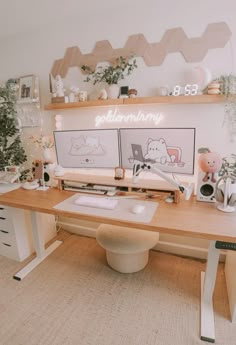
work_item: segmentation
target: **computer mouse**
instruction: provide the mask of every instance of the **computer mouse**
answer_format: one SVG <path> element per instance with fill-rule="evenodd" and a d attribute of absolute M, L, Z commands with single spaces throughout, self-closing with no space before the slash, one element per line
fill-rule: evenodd
<path fill-rule="evenodd" d="M 143 212 L 145 208 L 145 206 L 141 204 L 137 204 L 133 206 L 131 210 L 131 212 L 135 214 L 139 214 Z"/>
<path fill-rule="evenodd" d="M 174 201 L 174 197 L 172 196 L 168 196 L 167 198 L 166 196 L 165 202 L 168 203 L 173 203 Z"/>

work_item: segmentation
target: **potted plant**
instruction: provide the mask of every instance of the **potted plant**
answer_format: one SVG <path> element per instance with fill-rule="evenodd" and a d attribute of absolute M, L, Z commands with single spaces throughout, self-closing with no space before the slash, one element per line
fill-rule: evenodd
<path fill-rule="evenodd" d="M 16 93 L 18 89 L 18 80 L 14 79 L 9 79 L 6 83 L 0 86 L 0 171 L 4 171 L 5 167 L 10 166 L 19 166 L 28 160 L 25 151 L 23 147 L 21 138 L 20 134 L 20 130 L 17 119 L 16 102 Z M 21 176 L 20 179 L 24 179 L 26 175 L 29 171 L 29 169 L 25 169 L 20 171 Z"/>
<path fill-rule="evenodd" d="M 127 76 L 131 74 L 136 67 L 137 69 L 136 59 L 132 59 L 132 57 L 125 58 L 121 56 L 116 59 L 114 65 L 110 65 L 100 66 L 93 70 L 88 66 L 84 65 L 80 68 L 85 72 L 88 73 L 87 77 L 85 80 L 86 82 L 93 81 L 93 85 L 100 83 L 104 83 L 108 84 L 109 88 L 108 92 L 108 98 L 117 98 L 119 94 L 119 88 L 117 84 L 123 79 Z M 114 87 L 116 91 L 116 94 L 109 93 Z"/>

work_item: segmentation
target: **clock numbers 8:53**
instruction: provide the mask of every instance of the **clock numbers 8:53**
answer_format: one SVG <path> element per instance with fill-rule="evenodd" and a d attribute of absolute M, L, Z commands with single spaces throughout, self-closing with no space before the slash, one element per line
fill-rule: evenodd
<path fill-rule="evenodd" d="M 196 84 L 188 84 L 183 87 L 182 87 L 178 85 L 175 86 L 172 95 L 174 96 L 178 96 L 182 94 L 184 94 L 186 96 L 193 96 L 197 94 L 198 92 L 198 85 Z"/>

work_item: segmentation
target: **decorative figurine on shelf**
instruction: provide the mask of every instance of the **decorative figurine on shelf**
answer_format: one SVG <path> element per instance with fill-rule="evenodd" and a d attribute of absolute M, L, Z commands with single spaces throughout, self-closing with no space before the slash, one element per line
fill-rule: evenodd
<path fill-rule="evenodd" d="M 109 97 L 108 96 L 106 89 L 101 89 L 98 97 L 99 100 L 105 100 Z"/>
<path fill-rule="evenodd" d="M 64 97 L 65 93 L 63 92 L 65 91 L 64 88 L 63 81 L 60 75 L 58 75 L 55 77 L 54 86 L 54 90 L 53 97 Z"/>
<path fill-rule="evenodd" d="M 78 102 L 78 97 L 80 89 L 78 87 L 72 86 L 70 88 L 69 101 L 70 103 L 74 102 Z"/>
<path fill-rule="evenodd" d="M 138 92 L 137 91 L 136 89 L 129 89 L 128 92 L 128 97 L 131 98 L 135 98 L 136 97 Z"/>
<path fill-rule="evenodd" d="M 207 148 L 200 148 L 197 153 L 201 153 L 198 163 L 199 163 L 199 166 L 204 173 L 205 171 L 205 175 L 203 178 L 203 182 L 207 182 L 208 180 L 209 174 L 211 174 L 211 182 L 216 182 L 215 173 L 217 173 L 220 169 L 222 165 L 222 160 L 221 156 L 217 153 L 216 152 L 212 152 Z"/>

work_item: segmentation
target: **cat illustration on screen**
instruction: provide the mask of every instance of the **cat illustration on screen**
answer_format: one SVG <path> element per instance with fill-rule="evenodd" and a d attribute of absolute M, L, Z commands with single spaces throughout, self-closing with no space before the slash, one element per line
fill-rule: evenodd
<path fill-rule="evenodd" d="M 87 137 L 81 136 L 77 138 L 71 138 L 71 146 L 69 152 L 70 155 L 75 156 L 95 155 L 105 155 L 106 153 L 105 149 L 102 146 L 98 138 L 89 136 Z"/>
<path fill-rule="evenodd" d="M 173 166 L 184 167 L 185 163 L 181 161 L 182 155 L 182 148 L 178 147 L 167 146 L 165 140 L 161 138 L 162 139 L 153 139 L 149 138 L 147 142 L 146 150 L 146 154 L 143 155 L 143 150 L 141 145 L 132 143 L 131 144 L 132 151 L 133 155 L 129 158 L 129 162 L 132 163 L 136 160 L 143 162 L 149 162 L 155 164 L 155 163 L 163 165 Z"/>
<path fill-rule="evenodd" d="M 166 146 L 166 141 L 162 138 L 158 140 L 149 138 L 148 141 L 147 149 L 147 153 L 144 156 L 145 159 L 150 159 L 155 161 L 158 163 L 165 164 L 169 162 L 174 162 L 175 158 L 175 156 L 169 154 L 167 144 Z"/>

